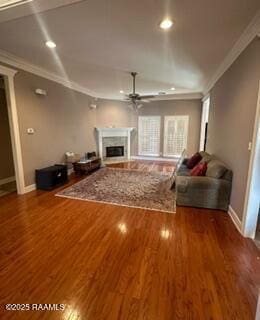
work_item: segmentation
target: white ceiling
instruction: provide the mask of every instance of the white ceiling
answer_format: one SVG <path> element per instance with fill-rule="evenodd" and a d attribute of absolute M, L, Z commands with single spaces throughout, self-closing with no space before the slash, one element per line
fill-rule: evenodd
<path fill-rule="evenodd" d="M 119 91 L 123 90 L 127 93 L 132 90 L 131 78 L 127 72 L 136 71 L 140 74 L 137 79 L 137 91 L 142 94 L 155 93 L 162 91 L 172 94 L 171 87 L 176 87 L 176 94 L 202 92 L 234 44 L 260 8 L 260 0 L 141 0 L 43 0 L 35 0 L 26 5 L 14 8 L 0 13 L 0 48 L 46 70 L 68 79 L 93 92 L 98 96 L 115 99 L 123 98 Z M 166 32 L 159 29 L 158 25 L 164 16 L 170 16 L 174 22 L 174 26 L 171 30 Z M 45 41 L 51 39 L 58 45 L 55 50 L 51 50 L 45 46 Z M 37 14 L 31 15 L 32 11 Z"/>

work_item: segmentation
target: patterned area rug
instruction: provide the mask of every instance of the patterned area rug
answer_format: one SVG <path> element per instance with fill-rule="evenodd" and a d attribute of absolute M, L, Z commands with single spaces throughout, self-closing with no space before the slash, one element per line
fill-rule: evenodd
<path fill-rule="evenodd" d="M 152 210 L 176 213 L 176 207 L 175 194 L 173 190 L 170 190 L 171 184 L 171 173 L 149 172 L 144 172 L 136 170 L 131 170 L 111 168 L 104 167 L 91 175 L 77 183 L 57 193 L 56 196 L 64 197 L 89 201 L 93 201 L 131 207 L 144 208 Z"/>

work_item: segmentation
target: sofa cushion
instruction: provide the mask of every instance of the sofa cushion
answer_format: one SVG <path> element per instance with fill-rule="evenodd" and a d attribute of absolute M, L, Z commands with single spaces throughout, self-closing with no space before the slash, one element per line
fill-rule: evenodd
<path fill-rule="evenodd" d="M 203 162 L 198 164 L 193 168 L 191 172 L 191 176 L 205 176 L 207 169 L 207 162 Z"/>
<path fill-rule="evenodd" d="M 206 175 L 206 176 L 218 179 L 222 178 L 228 169 L 227 168 L 222 162 L 217 160 L 213 159 L 208 164 Z"/>
<path fill-rule="evenodd" d="M 189 159 L 188 160 L 186 164 L 188 169 L 192 169 L 199 163 L 202 158 L 202 157 L 198 152 L 196 153 Z"/>
<path fill-rule="evenodd" d="M 211 161 L 213 158 L 214 157 L 210 154 L 204 151 L 200 151 L 199 154 L 201 155 L 202 159 L 201 158 L 200 163 L 207 162 L 207 163 Z"/>
<path fill-rule="evenodd" d="M 211 155 L 207 152 L 205 151 L 201 151 L 199 152 L 202 157 L 206 156 L 210 156 Z"/>

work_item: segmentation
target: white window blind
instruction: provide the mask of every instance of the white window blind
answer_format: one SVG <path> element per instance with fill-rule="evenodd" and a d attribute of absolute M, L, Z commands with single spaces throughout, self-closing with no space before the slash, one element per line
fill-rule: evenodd
<path fill-rule="evenodd" d="M 159 156 L 160 154 L 160 124 L 161 120 L 160 116 L 139 116 L 138 123 L 138 151 L 139 155 L 150 156 Z"/>
<path fill-rule="evenodd" d="M 187 148 L 188 131 L 189 121 L 189 116 L 165 116 L 164 123 L 164 156 L 171 157 L 180 156 L 183 150 Z"/>

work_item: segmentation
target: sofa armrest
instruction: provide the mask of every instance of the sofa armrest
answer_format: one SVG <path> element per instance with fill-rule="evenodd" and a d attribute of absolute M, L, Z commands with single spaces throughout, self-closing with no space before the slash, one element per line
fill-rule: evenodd
<path fill-rule="evenodd" d="M 183 165 L 186 165 L 189 159 L 190 158 L 184 158 L 182 162 Z"/>

